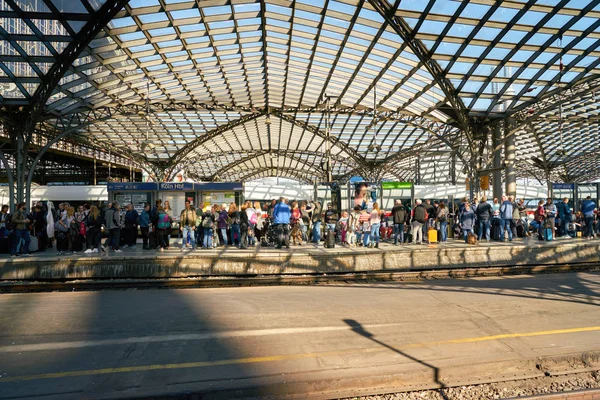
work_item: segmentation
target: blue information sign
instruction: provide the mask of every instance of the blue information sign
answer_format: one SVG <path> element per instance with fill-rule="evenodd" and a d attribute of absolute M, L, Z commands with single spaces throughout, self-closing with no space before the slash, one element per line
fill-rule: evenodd
<path fill-rule="evenodd" d="M 111 182 L 107 184 L 107 190 L 110 191 L 153 191 L 157 190 L 157 184 L 150 182 Z"/>
<path fill-rule="evenodd" d="M 560 190 L 574 190 L 574 183 L 553 183 L 552 186 L 553 189 Z"/>
<path fill-rule="evenodd" d="M 193 191 L 194 189 L 194 185 L 193 183 L 185 182 L 178 183 L 170 182 L 161 182 L 163 183 L 159 183 L 159 190 L 164 191 Z"/>

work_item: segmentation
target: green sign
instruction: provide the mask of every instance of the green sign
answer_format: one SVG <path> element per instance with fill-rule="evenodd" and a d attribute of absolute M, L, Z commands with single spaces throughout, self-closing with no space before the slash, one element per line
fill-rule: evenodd
<path fill-rule="evenodd" d="M 412 183 L 410 182 L 383 182 L 381 183 L 382 189 L 411 189 L 412 187 Z"/>

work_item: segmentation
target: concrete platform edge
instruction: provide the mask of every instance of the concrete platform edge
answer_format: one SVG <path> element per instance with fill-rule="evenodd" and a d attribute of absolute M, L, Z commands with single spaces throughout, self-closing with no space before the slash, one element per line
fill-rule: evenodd
<path fill-rule="evenodd" d="M 218 253 L 204 253 L 200 252 L 172 255 L 149 254 L 144 256 L 92 257 L 82 255 L 65 257 L 38 257 L 0 260 L 0 280 L 39 280 L 141 278 L 181 278 L 203 276 L 274 275 L 324 273 L 361 273 L 379 271 L 394 272 L 425 269 L 454 269 L 535 265 L 555 265 L 559 264 L 600 262 L 600 242 L 563 242 L 554 244 L 499 246 L 447 247 L 437 245 L 404 247 L 399 249 L 340 251 L 298 251 L 294 249 L 277 253 L 257 253 L 232 250 Z"/>

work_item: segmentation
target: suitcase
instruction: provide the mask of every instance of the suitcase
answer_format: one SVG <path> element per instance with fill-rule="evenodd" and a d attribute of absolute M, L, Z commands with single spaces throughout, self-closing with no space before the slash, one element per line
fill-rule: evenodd
<path fill-rule="evenodd" d="M 413 239 L 412 234 L 410 233 L 405 233 L 404 238 L 404 242 L 407 243 L 412 243 Z"/>
<path fill-rule="evenodd" d="M 550 228 L 543 228 L 543 237 L 545 241 L 551 241 L 553 240 L 553 236 L 552 229 Z"/>
<path fill-rule="evenodd" d="M 437 243 L 438 241 L 438 233 L 436 229 L 429 229 L 428 232 L 428 242 L 431 243 Z"/>
<path fill-rule="evenodd" d="M 39 249 L 39 241 L 38 237 L 34 236 L 31 236 L 30 241 L 29 248 L 29 252 L 37 252 Z"/>
<path fill-rule="evenodd" d="M 501 239 L 500 234 L 500 225 L 499 221 L 495 220 L 492 222 L 491 235 L 491 239 L 494 240 L 499 240 Z"/>
<path fill-rule="evenodd" d="M 335 248 L 335 234 L 333 231 L 329 230 L 328 230 L 325 238 L 325 242 L 324 244 L 325 248 Z"/>
<path fill-rule="evenodd" d="M 157 240 L 157 236 L 155 231 L 151 232 L 150 231 L 149 236 L 148 245 L 150 249 L 155 249 L 158 247 Z"/>

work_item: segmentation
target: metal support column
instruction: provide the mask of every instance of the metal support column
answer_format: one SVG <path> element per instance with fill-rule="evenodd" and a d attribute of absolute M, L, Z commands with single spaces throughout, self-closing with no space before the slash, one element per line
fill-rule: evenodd
<path fill-rule="evenodd" d="M 573 213 L 577 213 L 579 210 L 579 196 L 580 198 L 579 191 L 579 185 L 576 183 L 574 183 L 573 186 L 573 205 L 574 205 L 573 209 Z M 562 201 L 562 199 L 559 199 L 559 201 Z"/>
<path fill-rule="evenodd" d="M 494 127 L 492 134 L 493 163 L 493 167 L 495 170 L 492 175 L 493 177 L 492 184 L 493 194 L 493 198 L 501 198 L 503 190 L 502 185 L 502 172 L 501 168 L 502 164 L 501 156 L 502 144 L 502 132 L 501 127 L 499 124 Z"/>
<path fill-rule="evenodd" d="M 505 128 L 505 136 L 504 140 L 505 148 L 505 162 L 506 166 L 505 171 L 505 194 L 508 196 L 516 196 L 516 172 L 515 168 L 516 152 L 515 135 L 510 133 L 509 127 L 510 123 L 509 119 L 506 119 L 504 124 Z"/>

